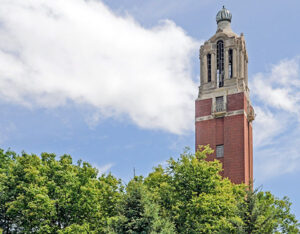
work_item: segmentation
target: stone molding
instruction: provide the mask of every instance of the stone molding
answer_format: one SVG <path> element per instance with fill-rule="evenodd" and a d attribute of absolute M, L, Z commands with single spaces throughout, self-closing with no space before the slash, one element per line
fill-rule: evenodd
<path fill-rule="evenodd" d="M 244 109 L 240 109 L 242 110 L 238 110 L 226 112 L 219 112 L 221 113 L 215 112 L 210 115 L 199 117 L 195 118 L 195 122 L 199 122 L 213 119 L 223 117 L 233 116 L 238 115 L 242 115 L 242 114 L 246 116 L 248 119 L 248 116 Z"/>

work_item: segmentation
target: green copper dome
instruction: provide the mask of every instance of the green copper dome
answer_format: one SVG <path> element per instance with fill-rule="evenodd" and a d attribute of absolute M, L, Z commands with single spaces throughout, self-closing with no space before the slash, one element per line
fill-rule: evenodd
<path fill-rule="evenodd" d="M 227 21 L 231 22 L 232 16 L 232 15 L 229 10 L 227 10 L 223 5 L 223 8 L 217 13 L 216 20 L 218 24 L 221 21 Z"/>

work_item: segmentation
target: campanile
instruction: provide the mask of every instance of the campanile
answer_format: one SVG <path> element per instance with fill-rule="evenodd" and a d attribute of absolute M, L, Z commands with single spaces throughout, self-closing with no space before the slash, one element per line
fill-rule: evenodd
<path fill-rule="evenodd" d="M 208 156 L 207 160 L 212 160 L 216 159 L 220 160 L 223 166 L 222 176 L 227 177 L 235 184 L 243 183 L 248 184 L 253 181 L 253 149 L 252 122 L 255 116 L 250 100 L 248 84 L 248 57 L 243 33 L 239 36 L 232 31 L 231 26 L 232 14 L 224 7 L 218 13 L 216 17 L 217 25 L 217 32 L 207 41 L 200 47 L 200 70 L 201 68 L 199 93 L 195 103 L 196 147 L 209 144 L 214 151 L 213 155 Z"/>

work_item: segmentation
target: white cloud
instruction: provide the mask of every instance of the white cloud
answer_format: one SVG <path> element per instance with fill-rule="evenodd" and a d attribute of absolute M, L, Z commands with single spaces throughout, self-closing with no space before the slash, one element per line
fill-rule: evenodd
<path fill-rule="evenodd" d="M 256 114 L 256 118 L 254 124 L 254 134 L 255 132 L 254 140 L 254 144 L 257 146 L 264 146 L 272 143 L 273 138 L 284 131 L 284 127 L 286 126 L 286 120 L 283 118 L 277 118 L 280 116 L 276 115 L 266 108 L 264 109 L 258 106 L 254 107 Z"/>
<path fill-rule="evenodd" d="M 299 67 L 299 58 L 295 58 L 290 60 L 283 60 L 278 64 L 272 66 L 271 72 L 265 74 L 261 73 L 255 75 L 251 84 L 251 89 L 253 94 L 265 104 L 271 107 L 283 110 L 300 115 L 300 90 Z"/>
<path fill-rule="evenodd" d="M 255 173 L 255 178 L 259 181 L 257 182 L 262 182 L 271 178 L 286 174 L 295 172 L 295 171 L 299 170 L 300 162 L 300 156 L 298 148 L 300 141 L 299 133 L 293 134 L 281 137 L 270 147 L 263 148 L 257 151 L 258 154 L 255 160 L 255 165 L 254 169 Z"/>
<path fill-rule="evenodd" d="M 92 126 L 97 119 L 98 113 L 105 117 L 114 117 L 127 116 L 137 125 L 144 128 L 162 129 L 173 133 L 181 134 L 194 128 L 194 100 L 197 93 L 197 84 L 193 81 L 191 71 L 191 56 L 196 53 L 200 43 L 187 36 L 183 30 L 170 21 L 164 21 L 152 29 L 145 29 L 129 16 L 116 15 L 100 1 L 68 0 L 61 1 L 57 0 L 1 0 L 0 5 L 0 97 L 8 102 L 13 102 L 33 108 L 41 107 L 46 108 L 53 108 L 66 105 L 68 100 L 81 105 L 88 105 L 94 108 L 96 115 L 92 117 Z"/>
<path fill-rule="evenodd" d="M 285 131 L 288 126 L 293 120 L 300 123 L 300 82 L 299 65 L 300 61 L 298 57 L 290 60 L 284 59 L 277 64 L 272 66 L 271 72 L 255 74 L 250 84 L 252 96 L 257 104 L 255 108 L 257 117 L 254 123 L 255 137 L 254 139 L 257 146 L 262 146 L 268 144 L 274 140 L 272 139 Z"/>
<path fill-rule="evenodd" d="M 113 166 L 113 165 L 114 164 L 110 163 L 105 165 L 99 166 L 97 164 L 93 164 L 94 167 L 98 170 L 98 174 L 99 176 L 108 172 Z"/>
<path fill-rule="evenodd" d="M 286 59 L 271 67 L 271 71 L 266 73 L 260 73 L 254 76 L 253 80 L 250 84 L 253 97 L 256 104 L 255 108 L 257 116 L 254 122 L 255 167 L 255 177 L 262 181 L 274 177 L 299 170 L 300 166 L 300 153 L 298 149 L 300 136 L 300 75 L 299 71 L 300 61 L 298 57 L 288 60 Z"/>

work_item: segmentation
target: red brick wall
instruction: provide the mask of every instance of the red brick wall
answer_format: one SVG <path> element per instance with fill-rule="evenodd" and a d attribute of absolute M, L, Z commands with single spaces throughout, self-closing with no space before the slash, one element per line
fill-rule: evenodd
<path fill-rule="evenodd" d="M 244 155 L 245 169 L 244 173 L 245 183 L 248 184 L 249 184 L 250 173 L 250 169 L 249 167 L 250 163 L 249 158 L 249 136 L 248 121 L 246 117 L 244 119 Z"/>
<path fill-rule="evenodd" d="M 203 100 L 196 100 L 195 107 L 196 113 L 195 111 L 196 117 L 199 117 L 211 115 L 212 103 L 212 99 L 205 99 Z"/>
<path fill-rule="evenodd" d="M 222 176 L 227 177 L 234 183 L 238 184 L 243 183 L 249 184 L 253 177 L 253 154 L 252 129 L 251 122 L 249 125 L 247 118 L 244 114 L 238 114 L 240 115 L 229 116 L 196 122 L 196 150 L 199 145 L 205 145 L 209 144 L 212 149 L 216 151 L 216 145 L 224 144 L 224 158 L 217 158 L 222 162 L 224 171 L 223 170 Z M 231 111 L 243 109 L 247 110 L 247 99 L 243 93 L 227 95 L 227 111 Z M 196 117 L 211 115 L 211 99 L 196 101 Z M 210 161 L 216 159 L 216 155 L 215 153 L 206 159 Z"/>
<path fill-rule="evenodd" d="M 244 108 L 244 102 L 245 96 L 244 98 L 244 93 L 238 93 L 236 94 L 232 94 L 227 96 L 227 111 L 232 111 L 239 110 Z"/>
<path fill-rule="evenodd" d="M 216 149 L 216 145 L 224 144 L 224 118 L 221 118 L 217 119 L 213 119 L 204 121 L 196 122 L 196 149 L 197 151 L 199 145 L 208 145 L 209 143 L 210 147 L 214 150 L 214 153 L 207 158 L 208 161 L 212 161 L 217 158 L 216 157 L 216 152 L 215 154 Z M 224 162 L 224 158 L 219 158 L 219 159 L 223 164 Z"/>
<path fill-rule="evenodd" d="M 216 123 L 216 145 L 220 145 L 224 144 L 224 118 L 217 118 L 219 119 L 215 119 Z"/>
<path fill-rule="evenodd" d="M 250 123 L 249 126 L 249 162 L 250 178 L 250 184 L 251 182 L 253 187 L 253 136 L 252 127 L 252 123 Z"/>
<path fill-rule="evenodd" d="M 208 144 L 212 147 L 210 148 L 214 148 L 216 143 L 215 142 L 216 130 L 215 132 L 216 120 L 214 119 L 210 120 L 203 121 L 197 122 L 196 123 L 196 150 L 199 145 L 206 145 Z"/>
<path fill-rule="evenodd" d="M 232 182 L 238 184 L 246 181 L 244 176 L 245 172 L 244 149 L 244 144 L 245 140 L 244 135 L 244 118 L 245 118 L 243 114 L 233 116 L 225 117 L 225 129 L 224 133 L 225 137 L 224 148 L 224 166 L 223 164 L 224 171 L 224 176 L 229 178 Z"/>

